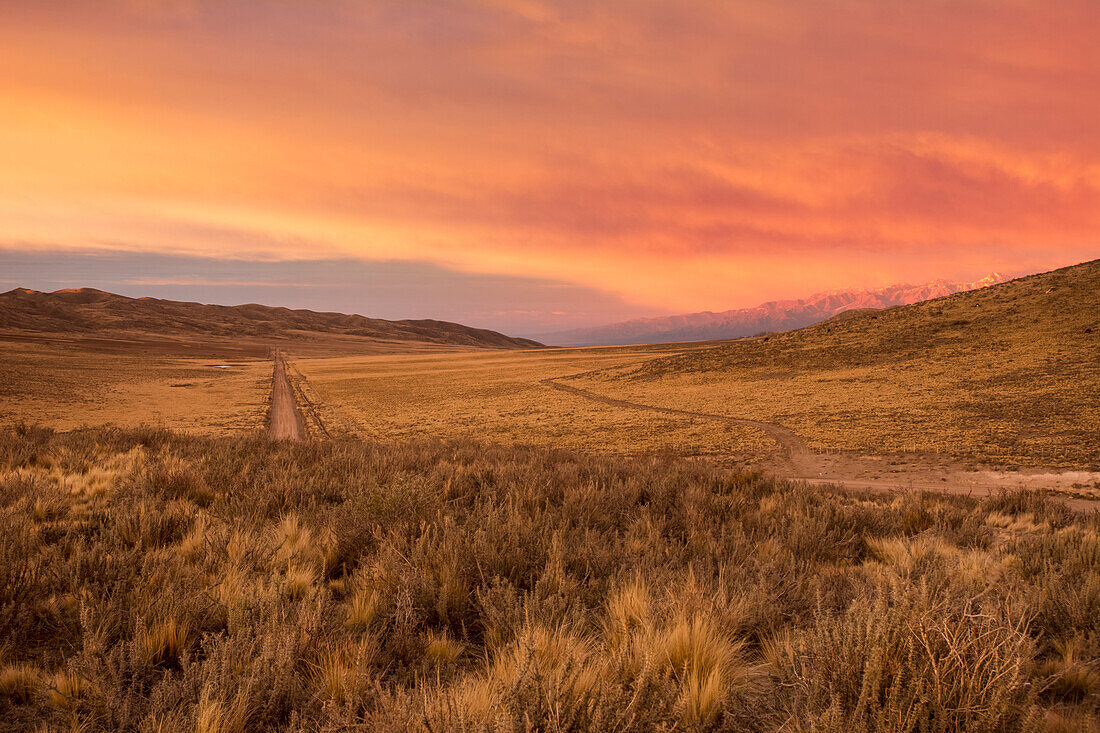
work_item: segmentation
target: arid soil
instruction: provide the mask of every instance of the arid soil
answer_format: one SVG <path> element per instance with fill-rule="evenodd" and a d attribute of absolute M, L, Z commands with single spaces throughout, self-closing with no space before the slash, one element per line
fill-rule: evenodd
<path fill-rule="evenodd" d="M 293 390 L 287 377 L 284 355 L 280 351 L 276 351 L 272 386 L 268 433 L 271 438 L 277 440 L 301 440 L 305 438 L 304 423 L 296 402 Z"/>

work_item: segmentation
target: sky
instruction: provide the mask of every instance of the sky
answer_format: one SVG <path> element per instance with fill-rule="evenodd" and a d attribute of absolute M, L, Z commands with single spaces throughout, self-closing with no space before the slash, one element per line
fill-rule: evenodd
<path fill-rule="evenodd" d="M 1040 271 L 1100 257 L 1100 4 L 1094 0 L 355 0 L 68 0 L 63 3 L 4 0 L 0 7 L 0 286 L 47 288 L 92 286 L 116 292 L 227 303 L 252 302 L 355 312 L 378 317 L 438 317 L 523 335 L 655 315 L 734 308 L 831 289 Z"/>

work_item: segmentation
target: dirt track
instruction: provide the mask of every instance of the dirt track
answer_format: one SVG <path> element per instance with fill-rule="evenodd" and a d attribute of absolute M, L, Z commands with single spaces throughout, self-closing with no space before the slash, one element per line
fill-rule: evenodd
<path fill-rule="evenodd" d="M 958 461 L 940 456 L 923 456 L 893 457 L 846 454 L 823 454 L 812 451 L 802 438 L 788 428 L 761 421 L 647 405 L 613 398 L 548 379 L 541 381 L 545 386 L 615 407 L 689 418 L 713 420 L 735 425 L 759 429 L 778 443 L 785 453 L 782 463 L 768 467 L 775 475 L 819 485 L 867 491 L 935 491 L 954 494 L 984 496 L 1007 490 L 1025 488 L 1071 492 L 1083 482 L 1100 482 L 1100 474 L 1080 471 L 1055 472 L 1039 469 L 1011 471 L 972 470 Z M 1066 497 L 1066 504 L 1080 511 L 1100 510 L 1100 502 L 1071 494 Z"/>
<path fill-rule="evenodd" d="M 735 418 L 728 416 L 652 406 L 611 398 L 583 389 L 559 383 L 553 379 L 545 379 L 541 383 L 554 389 L 578 395 L 590 400 L 617 407 L 658 413 L 668 415 L 713 420 L 760 430 L 777 442 L 784 450 L 791 467 L 795 473 L 802 473 L 812 470 L 815 464 L 812 452 L 801 438 L 789 429 L 769 423 L 754 420 Z"/>
<path fill-rule="evenodd" d="M 277 440 L 301 440 L 305 438 L 304 422 L 296 402 L 293 390 L 286 373 L 285 362 L 282 352 L 277 350 L 275 354 L 275 358 L 268 426 L 268 437 Z"/>
<path fill-rule="evenodd" d="M 1078 472 L 1053 472 L 1041 469 L 1027 469 L 1010 471 L 976 470 L 959 460 L 943 456 L 883 456 L 816 452 L 794 431 L 775 424 L 756 420 L 649 405 L 609 397 L 551 379 L 540 382 L 547 387 L 617 408 L 643 411 L 684 418 L 712 420 L 759 430 L 773 439 L 782 449 L 782 457 L 765 462 L 761 468 L 778 476 L 819 485 L 874 492 L 926 491 L 979 496 L 990 495 L 1006 489 L 1048 489 L 1060 492 L 1070 506 L 1083 512 L 1100 509 L 1100 501 L 1088 498 L 1075 489 L 1094 483 L 1100 489 L 1100 473 Z M 288 377 L 284 354 L 276 350 L 268 429 L 269 437 L 278 440 L 302 440 L 306 438 L 305 422 Z"/>

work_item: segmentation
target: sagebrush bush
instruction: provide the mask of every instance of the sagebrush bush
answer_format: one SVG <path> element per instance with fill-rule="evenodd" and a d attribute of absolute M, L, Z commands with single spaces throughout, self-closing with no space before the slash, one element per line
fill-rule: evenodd
<path fill-rule="evenodd" d="M 98 731 L 407 730 L 731 730 L 800 731 L 1064 730 L 1092 725 L 1100 711 L 1100 523 L 1028 493 L 977 500 L 928 494 L 897 497 L 848 495 L 662 456 L 622 458 L 470 443 L 352 443 L 276 444 L 260 439 L 198 439 L 155 430 L 8 431 L 0 442 L 0 728 Z"/>

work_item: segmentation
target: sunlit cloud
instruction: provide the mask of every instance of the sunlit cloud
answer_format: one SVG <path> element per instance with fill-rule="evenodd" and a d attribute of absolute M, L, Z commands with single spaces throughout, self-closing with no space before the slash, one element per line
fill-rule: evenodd
<path fill-rule="evenodd" d="M 75 2 L 62 4 L 8 2 L 0 10 L 0 161 L 0 220 L 8 247 L 132 251 L 254 261 L 329 258 L 434 263 L 449 272 L 544 279 L 607 292 L 654 311 L 719 310 L 836 287 L 1043 269 L 1100 255 L 1100 95 L 1096 95 L 1100 6 L 1090 0 L 931 3 L 797 2 L 469 0 L 313 3 L 229 0 Z"/>

